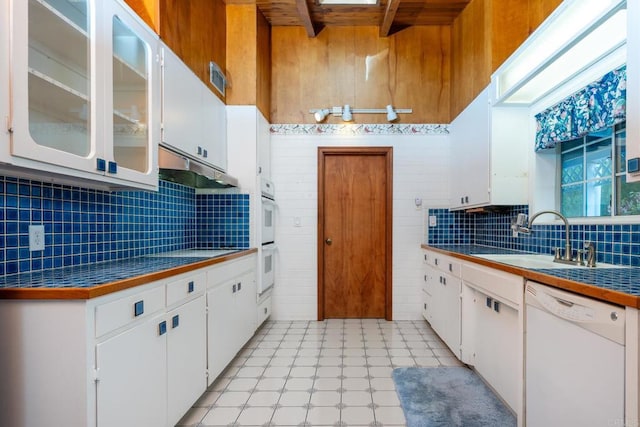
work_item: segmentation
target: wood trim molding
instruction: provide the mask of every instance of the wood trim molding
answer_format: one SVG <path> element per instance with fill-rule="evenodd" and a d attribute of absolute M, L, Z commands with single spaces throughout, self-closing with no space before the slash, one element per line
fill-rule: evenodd
<path fill-rule="evenodd" d="M 387 7 L 386 7 L 379 33 L 380 37 L 388 37 L 393 23 L 398 9 L 400 4 L 400 0 L 388 0 Z"/>
<path fill-rule="evenodd" d="M 296 6 L 298 13 L 300 19 L 307 33 L 308 37 L 312 38 L 316 37 L 318 33 L 322 30 L 322 26 L 316 24 L 312 21 L 310 11 L 306 0 L 296 0 Z"/>
<path fill-rule="evenodd" d="M 324 200 L 324 184 L 325 156 L 330 155 L 380 155 L 385 157 L 387 183 L 386 194 L 386 221 L 385 226 L 386 230 L 385 243 L 386 256 L 385 263 L 386 270 L 385 285 L 386 292 L 385 305 L 385 320 L 389 321 L 393 320 L 392 306 L 393 288 L 393 278 L 392 274 L 393 262 L 393 173 L 393 147 L 318 147 L 318 195 L 317 250 L 317 321 L 324 321 L 324 273 L 323 269 L 324 261 L 324 217 L 325 213 Z"/>

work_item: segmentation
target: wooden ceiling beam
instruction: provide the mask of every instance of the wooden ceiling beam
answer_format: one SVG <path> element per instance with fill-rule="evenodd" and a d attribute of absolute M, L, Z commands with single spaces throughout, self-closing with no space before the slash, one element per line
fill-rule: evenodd
<path fill-rule="evenodd" d="M 316 36 L 320 31 L 323 27 L 316 24 L 312 21 L 310 11 L 306 0 L 296 0 L 296 6 L 298 13 L 300 19 L 307 33 L 308 37 L 312 38 Z"/>
<path fill-rule="evenodd" d="M 380 37 L 388 37 L 396 15 L 401 0 L 388 0 L 387 5 L 381 25 L 379 33 Z"/>

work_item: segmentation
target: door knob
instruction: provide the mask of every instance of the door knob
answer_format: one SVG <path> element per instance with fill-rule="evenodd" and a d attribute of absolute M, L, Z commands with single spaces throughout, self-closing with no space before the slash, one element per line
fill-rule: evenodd
<path fill-rule="evenodd" d="M 332 240 L 331 238 L 327 238 L 325 241 L 325 242 L 327 245 L 331 245 L 332 244 Z"/>

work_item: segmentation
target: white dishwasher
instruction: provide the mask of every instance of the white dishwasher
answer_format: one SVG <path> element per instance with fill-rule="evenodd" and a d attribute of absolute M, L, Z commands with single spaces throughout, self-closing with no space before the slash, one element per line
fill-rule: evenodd
<path fill-rule="evenodd" d="M 625 314 L 624 308 L 556 289 L 533 282 L 527 282 L 525 294 L 525 409 L 526 427 L 574 426 L 587 427 L 618 426 L 624 423 L 624 392 Z"/>

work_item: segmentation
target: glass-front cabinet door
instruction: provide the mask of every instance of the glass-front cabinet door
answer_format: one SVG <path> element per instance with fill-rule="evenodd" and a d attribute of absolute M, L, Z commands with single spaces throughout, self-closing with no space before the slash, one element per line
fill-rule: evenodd
<path fill-rule="evenodd" d="M 12 2 L 13 20 L 13 39 L 11 63 L 12 113 L 12 155 L 63 166 L 90 170 L 94 165 L 93 157 L 96 150 L 95 105 L 96 89 L 93 54 L 94 16 L 93 5 L 87 0 L 16 0 Z"/>
<path fill-rule="evenodd" d="M 154 138 L 159 138 L 159 133 L 154 130 L 159 129 L 160 106 L 159 90 L 158 40 L 115 3 L 111 2 L 111 7 L 107 6 L 108 11 L 105 15 L 110 34 L 112 53 L 106 68 L 110 73 L 107 86 L 111 89 L 107 95 L 107 119 L 110 124 L 107 134 L 113 142 L 107 155 L 117 166 L 118 178 L 136 181 L 146 180 L 153 181 L 157 180 L 156 157 Z"/>
<path fill-rule="evenodd" d="M 87 178 L 110 185 L 129 185 L 145 188 L 157 188 L 156 158 L 154 139 L 159 132 L 159 74 L 157 55 L 158 38 L 128 7 L 115 0 L 10 0 L 12 29 L 11 54 L 11 154 L 15 165 L 35 168 L 33 161 L 43 164 L 43 169 L 59 174 Z"/>

